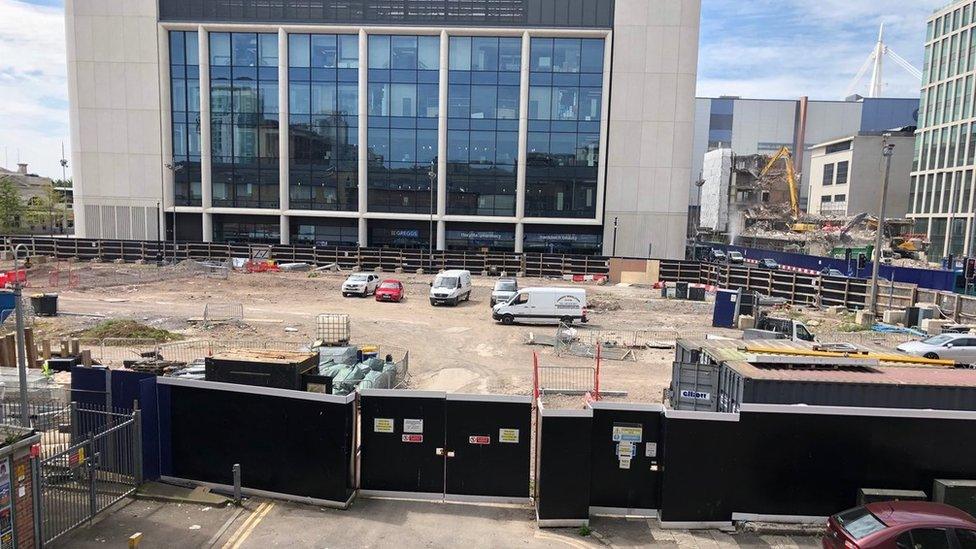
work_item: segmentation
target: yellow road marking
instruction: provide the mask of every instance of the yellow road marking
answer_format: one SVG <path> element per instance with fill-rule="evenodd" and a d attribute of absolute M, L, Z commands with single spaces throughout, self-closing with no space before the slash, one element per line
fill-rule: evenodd
<path fill-rule="evenodd" d="M 222 549 L 230 549 L 237 540 L 250 524 L 268 504 L 266 502 L 258 505 L 254 512 L 251 513 L 244 522 L 233 534 L 222 547 Z"/>
<path fill-rule="evenodd" d="M 275 503 L 270 503 L 258 514 L 255 520 L 253 520 L 247 528 L 237 540 L 230 549 L 238 549 L 241 545 L 249 536 L 253 532 L 256 527 L 271 510 L 274 507 Z"/>

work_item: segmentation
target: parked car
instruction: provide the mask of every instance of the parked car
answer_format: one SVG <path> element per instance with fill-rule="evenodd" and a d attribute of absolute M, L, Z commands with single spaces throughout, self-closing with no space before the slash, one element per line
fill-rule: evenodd
<path fill-rule="evenodd" d="M 500 278 L 495 284 L 490 299 L 490 306 L 493 307 L 498 303 L 508 302 L 518 291 L 518 284 L 516 278 L 509 278 Z"/>
<path fill-rule="evenodd" d="M 343 284 L 341 289 L 343 297 L 348 297 L 352 295 L 357 295 L 361 297 L 365 297 L 370 294 L 375 292 L 379 283 L 379 276 L 371 273 L 352 273 Z"/>
<path fill-rule="evenodd" d="M 724 251 L 716 248 L 711 248 L 711 257 L 713 261 L 718 262 L 724 262 L 726 259 L 726 255 Z"/>
<path fill-rule="evenodd" d="M 492 310 L 492 318 L 505 324 L 512 324 L 517 321 L 552 323 L 560 322 L 568 325 L 576 321 L 587 322 L 586 299 L 586 290 L 581 288 L 568 288 L 548 287 L 546 288 L 526 288 L 517 292 L 509 301 L 495 305 Z"/>
<path fill-rule="evenodd" d="M 381 282 L 375 292 L 375 297 L 376 301 L 385 301 L 400 302 L 404 296 L 404 286 L 399 280 L 393 279 L 388 279 Z"/>
<path fill-rule="evenodd" d="M 744 264 L 744 257 L 741 252 L 735 251 L 729 251 L 727 255 L 727 259 L 729 264 Z"/>
<path fill-rule="evenodd" d="M 966 364 L 976 364 L 976 335 L 961 333 L 946 333 L 921 340 L 903 343 L 897 346 L 898 350 L 910 354 L 932 359 L 947 359 Z"/>
<path fill-rule="evenodd" d="M 472 290 L 471 281 L 471 273 L 467 270 L 448 270 L 437 274 L 434 280 L 430 285 L 429 301 L 431 305 L 436 305 L 442 303 L 449 304 L 455 306 L 462 300 L 466 301 L 470 299 L 470 295 Z"/>
<path fill-rule="evenodd" d="M 758 267 L 762 269 L 773 270 L 778 270 L 780 266 L 776 261 L 770 258 L 764 258 L 758 261 Z"/>
<path fill-rule="evenodd" d="M 847 275 L 837 269 L 833 268 L 825 268 L 820 271 L 820 275 L 824 276 L 839 277 L 846 277 Z"/>
<path fill-rule="evenodd" d="M 939 503 L 915 501 L 893 501 L 872 503 L 836 514 L 828 519 L 827 530 L 822 539 L 822 548 L 827 549 L 969 549 L 976 547 L 976 519 L 955 507 Z"/>
<path fill-rule="evenodd" d="M 755 330 L 769 332 L 773 334 L 778 338 L 794 341 L 815 341 L 815 338 L 805 324 L 793 319 L 767 316 L 763 316 L 756 324 Z"/>

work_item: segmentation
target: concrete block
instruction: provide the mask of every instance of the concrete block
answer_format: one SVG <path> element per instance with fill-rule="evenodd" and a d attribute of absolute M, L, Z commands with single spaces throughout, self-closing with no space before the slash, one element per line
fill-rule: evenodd
<path fill-rule="evenodd" d="M 893 324 L 891 325 L 902 324 L 905 322 L 906 315 L 905 311 L 888 310 L 883 312 L 882 317 L 883 322 L 887 324 Z"/>
<path fill-rule="evenodd" d="M 840 305 L 836 305 L 834 306 L 830 306 L 826 308 L 826 313 L 833 316 L 836 316 L 847 312 L 847 307 Z"/>
<path fill-rule="evenodd" d="M 525 273 L 522 271 L 518 271 L 515 276 L 519 278 L 521 278 L 525 276 Z"/>
<path fill-rule="evenodd" d="M 942 333 L 944 326 L 948 325 L 952 321 L 939 319 L 925 319 L 921 321 L 921 330 L 930 335 L 938 335 Z"/>
<path fill-rule="evenodd" d="M 858 326 L 867 327 L 871 327 L 875 323 L 876 319 L 875 315 L 871 311 L 863 310 L 858 310 L 855 315 L 855 322 Z"/>
<path fill-rule="evenodd" d="M 424 274 L 424 272 L 423 268 L 417 268 L 415 272 L 416 272 L 416 274 L 420 275 Z"/>
<path fill-rule="evenodd" d="M 755 318 L 750 315 L 740 315 L 738 321 L 738 329 L 743 330 L 751 329 L 755 327 Z"/>
<path fill-rule="evenodd" d="M 401 274 L 403 273 L 403 269 L 402 267 L 398 267 L 394 269 L 394 272 L 397 274 Z"/>

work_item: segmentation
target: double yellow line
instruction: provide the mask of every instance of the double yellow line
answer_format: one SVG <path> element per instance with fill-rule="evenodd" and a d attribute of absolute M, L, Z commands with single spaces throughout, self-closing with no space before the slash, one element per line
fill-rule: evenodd
<path fill-rule="evenodd" d="M 275 504 L 274 502 L 262 502 L 250 515 L 222 547 L 222 549 L 238 549 L 242 544 L 251 534 L 256 527 L 271 510 Z"/>

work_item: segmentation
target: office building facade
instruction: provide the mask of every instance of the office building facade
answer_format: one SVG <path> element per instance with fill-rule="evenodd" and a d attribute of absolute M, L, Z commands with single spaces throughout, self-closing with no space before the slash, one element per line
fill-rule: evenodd
<path fill-rule="evenodd" d="M 956 256 L 976 253 L 976 230 L 974 226 L 973 171 L 976 166 L 976 117 L 974 113 L 974 80 L 976 73 L 976 7 L 972 1 L 954 2 L 933 14 L 927 22 L 926 39 L 920 107 L 921 114 L 916 137 L 909 196 L 909 216 L 915 220 L 914 232 L 927 235 L 931 242 L 928 257 L 933 260 L 952 254 Z"/>
<path fill-rule="evenodd" d="M 690 177 L 700 0 L 308 0 L 67 0 L 66 12 L 77 235 L 89 237 L 427 248 L 450 250 L 480 249 L 674 257 L 682 256 Z"/>

